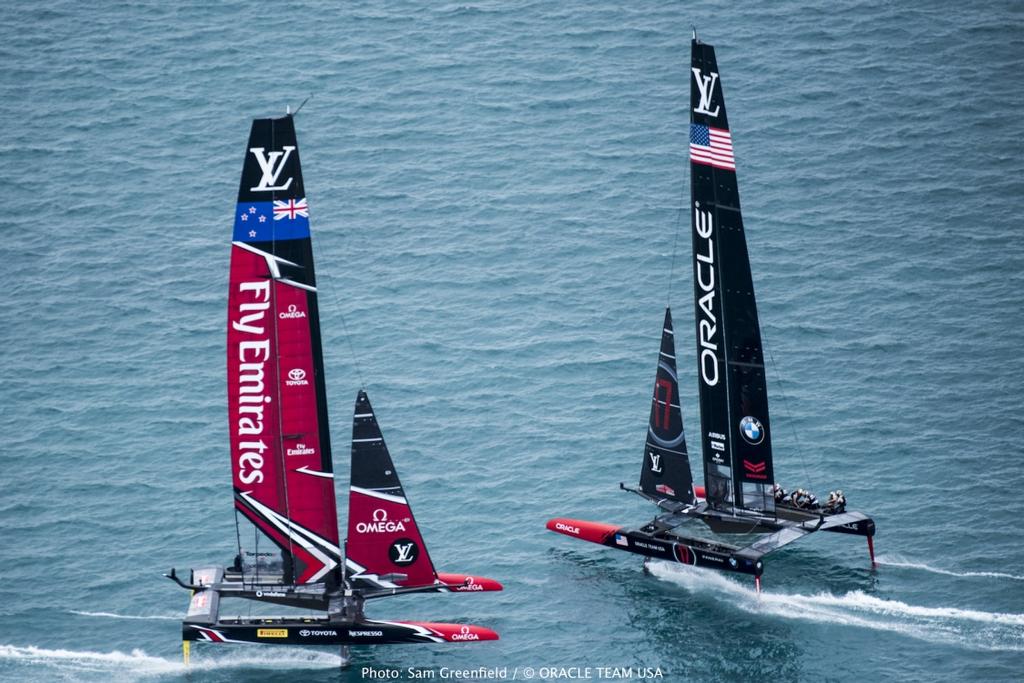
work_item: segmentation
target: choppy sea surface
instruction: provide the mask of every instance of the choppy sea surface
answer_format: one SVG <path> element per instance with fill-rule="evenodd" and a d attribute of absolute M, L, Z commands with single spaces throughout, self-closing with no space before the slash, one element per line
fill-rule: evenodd
<path fill-rule="evenodd" d="M 784 2 L 751 5 L 647 2 L 283 3 L 5 3 L 0 10 L 0 165 L 3 169 L 0 426 L 0 678 L 6 680 L 352 681 L 375 669 L 511 667 L 623 666 L 659 667 L 667 680 L 1019 680 L 1024 667 L 1024 294 L 1024 9 L 1013 3 Z M 352 668 L 340 672 L 338 652 L 284 647 L 195 647 L 191 672 L 180 664 L 179 623 L 188 596 L 160 573 L 230 559 L 235 552 L 229 469 L 224 350 L 230 225 L 249 121 L 296 105 L 312 93 L 297 123 L 314 234 L 339 493 L 346 490 L 351 403 L 366 384 L 438 567 L 495 577 L 507 587 L 498 594 L 411 596 L 370 604 L 370 616 L 478 623 L 500 631 L 497 644 L 357 648 Z M 616 486 L 637 478 L 664 305 L 675 307 L 684 409 L 692 443 L 698 428 L 688 225 L 687 99 L 691 23 L 716 49 L 727 98 L 761 319 L 768 351 L 777 477 L 786 485 L 844 489 L 852 506 L 875 515 L 880 566 L 871 572 L 862 538 L 816 536 L 769 557 L 761 598 L 747 580 L 659 565 L 545 532 L 550 515 L 639 525 L 654 511 Z"/>

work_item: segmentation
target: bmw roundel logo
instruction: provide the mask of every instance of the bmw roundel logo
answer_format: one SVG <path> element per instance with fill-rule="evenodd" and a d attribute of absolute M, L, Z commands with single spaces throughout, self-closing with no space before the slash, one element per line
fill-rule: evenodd
<path fill-rule="evenodd" d="M 745 416 L 740 422 L 740 432 L 744 439 L 751 444 L 755 445 L 759 444 L 763 441 L 765 433 L 763 426 L 759 420 L 751 416 Z"/>

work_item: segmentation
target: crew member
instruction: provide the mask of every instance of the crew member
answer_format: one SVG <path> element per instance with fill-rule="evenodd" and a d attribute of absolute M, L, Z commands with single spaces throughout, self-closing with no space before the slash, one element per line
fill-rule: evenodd
<path fill-rule="evenodd" d="M 776 503 L 783 503 L 788 493 L 777 483 L 773 485 L 773 491 L 774 499 Z"/>

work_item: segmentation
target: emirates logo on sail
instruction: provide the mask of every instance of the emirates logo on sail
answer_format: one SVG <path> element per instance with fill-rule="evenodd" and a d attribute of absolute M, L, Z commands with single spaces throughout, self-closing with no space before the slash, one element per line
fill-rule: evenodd
<path fill-rule="evenodd" d="M 232 330 L 239 333 L 237 348 L 237 399 L 238 409 L 236 431 L 238 438 L 237 468 L 239 480 L 246 485 L 264 482 L 264 453 L 269 448 L 262 438 L 264 432 L 265 414 L 272 399 L 266 390 L 265 379 L 265 367 L 270 358 L 271 351 L 267 323 L 268 313 L 271 306 L 271 281 L 243 282 L 238 285 L 239 303 L 231 324 Z"/>
<path fill-rule="evenodd" d="M 316 453 L 316 449 L 312 447 L 308 447 L 302 443 L 298 443 L 295 448 L 288 448 L 286 451 L 287 455 L 291 456 L 296 455 L 313 455 Z"/>
<path fill-rule="evenodd" d="M 701 379 L 708 386 L 716 386 L 719 380 L 717 319 L 715 313 L 716 281 L 715 254 L 712 236 L 714 231 L 711 211 L 700 211 L 700 202 L 696 202 L 694 213 L 694 265 L 697 288 L 699 363 Z"/>

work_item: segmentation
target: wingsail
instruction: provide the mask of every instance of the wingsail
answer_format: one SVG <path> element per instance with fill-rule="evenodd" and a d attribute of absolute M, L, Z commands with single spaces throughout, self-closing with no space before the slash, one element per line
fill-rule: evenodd
<path fill-rule="evenodd" d="M 692 235 L 698 369 L 701 413 L 701 441 L 708 503 L 717 508 L 737 507 L 766 512 L 774 511 L 771 435 L 763 352 L 751 271 L 740 206 L 732 138 L 714 48 L 696 39 L 692 41 L 690 150 Z"/>
<path fill-rule="evenodd" d="M 640 481 L 641 490 L 652 497 L 664 498 L 689 504 L 695 502 L 692 475 L 687 452 L 676 366 L 674 334 L 670 309 L 666 308 L 662 331 L 662 336 Z"/>
<path fill-rule="evenodd" d="M 367 394 L 361 390 L 357 397 L 353 423 L 351 476 L 348 529 L 346 545 L 346 578 L 353 582 L 368 583 L 375 586 L 420 586 L 432 584 L 436 581 L 436 572 L 415 520 Z M 392 580 L 386 576 L 397 574 L 406 576 Z"/>
<path fill-rule="evenodd" d="M 240 534 L 241 544 L 259 560 L 276 546 L 285 583 L 303 584 L 333 580 L 341 562 L 316 289 L 307 200 L 305 195 L 293 117 L 254 120 L 246 150 L 234 221 L 229 287 L 227 347 L 229 421 L 235 507 L 254 526 L 253 533 Z"/>
<path fill-rule="evenodd" d="M 417 524 L 366 391 L 360 389 L 356 401 L 353 421 L 348 530 L 345 558 L 345 578 L 347 584 L 373 589 L 436 586 L 439 591 L 468 592 L 503 590 L 501 584 L 493 579 L 454 573 L 437 573 Z"/>

